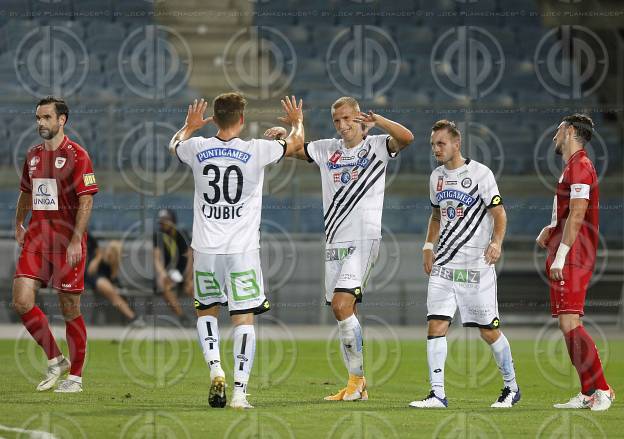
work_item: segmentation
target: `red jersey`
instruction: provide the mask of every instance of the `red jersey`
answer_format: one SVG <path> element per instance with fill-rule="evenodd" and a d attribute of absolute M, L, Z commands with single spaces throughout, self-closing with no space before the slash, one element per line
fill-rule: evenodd
<path fill-rule="evenodd" d="M 566 220 L 569 214 L 569 204 L 571 198 L 583 198 L 588 200 L 588 205 L 582 225 L 576 238 L 567 256 L 566 265 L 574 266 L 593 271 L 599 239 L 599 191 L 597 174 L 594 167 L 585 150 L 581 149 L 572 155 L 565 166 L 561 177 L 557 185 L 556 194 L 554 199 L 552 221 L 551 225 L 554 229 L 548 242 L 549 256 L 550 261 L 554 260 L 555 255 L 561 241 Z"/>
<path fill-rule="evenodd" d="M 53 151 L 46 150 L 44 144 L 37 145 L 29 149 L 26 156 L 19 190 L 32 195 L 32 214 L 26 233 L 23 250 L 29 252 L 52 253 L 65 253 L 72 236 L 79 204 L 79 196 L 98 193 L 98 189 L 89 155 L 82 147 L 65 136 L 58 148 Z M 82 240 L 83 252 L 86 247 L 86 232 Z"/>

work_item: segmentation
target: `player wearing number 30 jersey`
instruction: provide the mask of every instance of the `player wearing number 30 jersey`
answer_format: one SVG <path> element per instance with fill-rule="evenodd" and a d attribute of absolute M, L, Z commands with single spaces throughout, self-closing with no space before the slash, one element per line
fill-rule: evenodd
<path fill-rule="evenodd" d="M 444 370 L 447 353 L 446 333 L 458 307 L 463 326 L 478 327 L 482 337 L 490 346 L 504 381 L 502 393 L 491 407 L 510 408 L 520 400 L 520 392 L 516 380 L 510 346 L 504 334 L 500 331 L 497 299 L 495 263 L 499 259 L 506 226 L 506 215 L 493 173 L 485 165 L 463 157 L 461 153 L 461 133 L 453 122 L 441 119 L 433 125 L 431 137 L 432 153 L 441 165 L 432 172 L 430 180 L 430 198 L 432 210 L 427 233 L 427 241 L 423 247 L 424 269 L 429 276 L 427 303 L 428 334 L 427 347 L 431 389 L 429 395 L 422 400 L 409 403 L 412 408 L 444 408 L 448 406 L 444 388 Z M 434 244 L 437 240 L 437 249 L 434 255 Z"/>
<path fill-rule="evenodd" d="M 271 307 L 265 297 L 259 250 L 259 232 L 262 203 L 262 192 L 265 167 L 295 153 L 303 148 L 303 117 L 301 100 L 298 105 L 294 97 L 283 100 L 282 104 L 292 128 L 290 135 L 283 140 L 243 140 L 238 137 L 244 126 L 245 98 L 238 93 L 228 93 L 215 97 L 213 104 L 214 117 L 203 118 L 208 103 L 203 100 L 195 101 L 189 108 L 185 126 L 175 135 L 170 144 L 170 152 L 192 168 L 195 185 L 192 247 L 194 252 L 194 290 L 199 340 L 210 371 L 211 384 L 208 403 L 213 407 L 223 407 L 225 403 L 225 379 L 220 360 L 217 317 L 220 305 L 228 306 L 234 327 L 234 394 L 230 405 L 235 408 L 253 408 L 246 400 L 246 389 L 254 357 L 255 347 L 254 315 L 267 311 Z M 215 137 L 190 137 L 197 130 L 213 120 L 219 128 Z"/>

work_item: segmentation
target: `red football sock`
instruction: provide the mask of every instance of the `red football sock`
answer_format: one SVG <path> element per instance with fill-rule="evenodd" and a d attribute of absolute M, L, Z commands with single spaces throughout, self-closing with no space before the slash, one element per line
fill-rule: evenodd
<path fill-rule="evenodd" d="M 86 352 L 86 348 L 87 334 L 83 316 L 81 315 L 70 321 L 66 321 L 66 336 L 69 349 L 70 360 L 71 365 L 69 374 L 77 376 L 81 376 Z"/>
<path fill-rule="evenodd" d="M 62 354 L 50 329 L 48 319 L 38 306 L 34 306 L 30 311 L 20 316 L 25 327 L 34 339 L 44 350 L 48 360 L 50 360 L 62 355 Z"/>
<path fill-rule="evenodd" d="M 586 395 L 591 394 L 595 389 L 605 390 L 609 389 L 608 385 L 605 380 L 601 362 L 596 346 L 592 338 L 586 331 L 583 326 L 579 326 L 564 335 L 570 358 L 578 373 L 581 383 L 582 393 Z"/>

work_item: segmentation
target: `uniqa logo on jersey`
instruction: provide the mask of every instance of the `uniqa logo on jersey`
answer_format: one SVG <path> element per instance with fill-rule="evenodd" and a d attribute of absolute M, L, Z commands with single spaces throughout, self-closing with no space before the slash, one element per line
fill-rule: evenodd
<path fill-rule="evenodd" d="M 58 192 L 56 179 L 48 178 L 34 178 L 32 181 L 33 194 L 32 192 L 32 210 L 58 210 Z"/>

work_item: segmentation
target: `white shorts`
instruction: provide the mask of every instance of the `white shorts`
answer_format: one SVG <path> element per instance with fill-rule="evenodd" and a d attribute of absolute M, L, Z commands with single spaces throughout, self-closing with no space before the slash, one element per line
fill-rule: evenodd
<path fill-rule="evenodd" d="M 356 297 L 356 302 L 362 302 L 362 295 L 373 267 L 378 255 L 380 243 L 380 239 L 374 239 L 327 244 L 325 251 L 325 296 L 327 304 L 330 304 L 335 292 L 344 292 L 352 294 Z"/>
<path fill-rule="evenodd" d="M 497 329 L 500 324 L 497 299 L 497 279 L 494 266 L 481 269 L 457 269 L 434 265 L 429 278 L 427 301 L 427 320 L 443 320 L 452 321 L 458 306 L 463 326 L 468 327 L 477 327 L 489 329 Z"/>
<path fill-rule="evenodd" d="M 197 310 L 204 310 L 219 305 L 227 306 L 231 315 L 249 313 L 260 314 L 270 309 L 270 304 L 265 297 L 259 250 L 233 254 L 207 254 L 194 251 L 194 305 Z"/>

